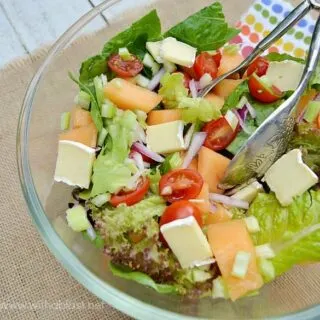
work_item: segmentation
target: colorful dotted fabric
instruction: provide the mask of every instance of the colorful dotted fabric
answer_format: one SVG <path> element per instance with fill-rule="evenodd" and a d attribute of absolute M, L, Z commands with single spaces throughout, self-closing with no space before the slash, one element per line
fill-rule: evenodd
<path fill-rule="evenodd" d="M 294 9 L 293 5 L 288 2 L 279 0 L 257 0 L 243 16 L 237 26 L 241 31 L 239 35 L 234 38 L 231 42 L 241 44 L 241 48 L 243 56 L 246 57 L 252 52 L 257 43 L 269 34 L 279 23 L 285 17 Z M 309 15 L 307 15 L 301 20 L 280 39 L 269 48 L 267 52 L 273 52 L 286 53 L 299 58 L 304 58 L 309 47 L 313 30 L 315 25 L 315 20 Z"/>

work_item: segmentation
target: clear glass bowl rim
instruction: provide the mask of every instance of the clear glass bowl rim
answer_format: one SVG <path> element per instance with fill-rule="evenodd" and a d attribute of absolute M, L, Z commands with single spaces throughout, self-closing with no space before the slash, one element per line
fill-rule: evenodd
<path fill-rule="evenodd" d="M 101 280 L 83 265 L 73 253 L 68 248 L 57 234 L 46 216 L 45 211 L 37 194 L 33 180 L 30 167 L 28 154 L 29 144 L 29 131 L 34 97 L 39 83 L 44 73 L 56 55 L 60 53 L 66 45 L 70 43 L 74 37 L 81 29 L 102 12 L 117 3 L 121 2 L 121 0 L 105 0 L 104 2 L 89 11 L 76 21 L 53 45 L 49 51 L 46 58 L 35 74 L 28 86 L 21 108 L 18 122 L 16 143 L 17 163 L 21 187 L 27 204 L 29 213 L 44 242 L 56 258 L 71 275 L 80 283 L 90 291 L 105 302 L 132 317 L 140 319 L 170 319 L 174 320 L 181 319 L 195 319 L 195 318 L 175 313 L 150 305 L 132 297 L 110 286 L 105 282 Z M 299 319 L 316 319 L 320 314 L 320 305 L 316 305 L 284 316 L 267 318 L 265 319 L 280 319 L 284 320 Z"/>

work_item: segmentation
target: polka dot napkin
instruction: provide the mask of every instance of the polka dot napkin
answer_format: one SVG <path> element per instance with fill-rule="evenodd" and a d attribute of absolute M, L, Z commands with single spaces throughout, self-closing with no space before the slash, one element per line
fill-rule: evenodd
<path fill-rule="evenodd" d="M 246 57 L 251 53 L 256 44 L 269 34 L 279 23 L 283 19 L 294 9 L 293 5 L 289 2 L 278 0 L 256 0 L 250 8 L 242 17 L 236 26 L 241 29 L 241 33 L 230 42 L 241 44 L 242 55 Z M 313 30 L 315 25 L 315 21 L 309 13 L 302 19 L 272 46 L 268 50 L 268 52 L 273 52 L 286 53 L 299 58 L 304 58 L 309 47 Z"/>

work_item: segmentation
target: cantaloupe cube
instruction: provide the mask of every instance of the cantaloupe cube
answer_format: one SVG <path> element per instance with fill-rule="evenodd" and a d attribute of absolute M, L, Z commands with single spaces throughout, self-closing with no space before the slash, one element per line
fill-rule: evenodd
<path fill-rule="evenodd" d="M 233 220 L 228 222 L 213 224 L 208 227 L 208 238 L 212 251 L 217 262 L 223 278 L 226 284 L 230 298 L 234 301 L 252 291 L 259 289 L 263 284 L 263 280 L 258 270 L 256 258 L 255 248 L 244 221 L 242 220 Z M 235 258 L 239 251 L 249 252 L 251 256 L 247 272 L 243 279 L 232 276 L 231 274 Z"/>
<path fill-rule="evenodd" d="M 85 126 L 87 126 L 92 123 L 93 123 L 93 120 L 89 111 L 85 110 L 80 107 L 74 107 L 71 112 L 71 128 L 77 128 Z"/>
<path fill-rule="evenodd" d="M 223 53 L 218 70 L 217 76 L 224 74 L 238 66 L 243 60 L 243 58 L 241 54 L 240 53 L 236 54 L 229 54 Z"/>
<path fill-rule="evenodd" d="M 217 108 L 221 109 L 224 104 L 225 101 L 224 98 L 221 97 L 217 95 L 212 93 L 208 93 L 205 97 L 206 100 L 208 100 L 214 104 Z"/>
<path fill-rule="evenodd" d="M 160 124 L 168 122 L 176 121 L 177 120 L 181 120 L 181 118 L 182 114 L 180 109 L 173 109 L 169 110 L 156 110 L 149 112 L 147 122 L 149 126 L 154 125 Z"/>
<path fill-rule="evenodd" d="M 104 93 L 106 98 L 110 99 L 115 105 L 121 109 L 127 110 L 141 110 L 147 113 L 157 106 L 161 101 L 162 97 L 156 93 L 149 90 L 136 85 L 128 81 L 118 78 L 116 78 L 109 82 L 108 82 L 104 89 Z"/>
<path fill-rule="evenodd" d="M 198 156 L 198 171 L 202 176 L 204 180 L 208 183 L 210 192 L 217 193 L 222 193 L 222 190 L 217 187 L 223 177 L 226 170 L 230 162 L 229 159 L 210 149 L 205 147 L 201 147 Z"/>
<path fill-rule="evenodd" d="M 225 79 L 218 83 L 213 90 L 213 93 L 224 99 L 228 97 L 243 80 L 243 79 L 236 80 L 232 79 Z"/>
<path fill-rule="evenodd" d="M 89 125 L 77 128 L 72 129 L 66 132 L 61 133 L 59 136 L 59 140 L 68 140 L 78 142 L 90 147 L 95 148 L 97 144 L 97 136 L 98 132 L 96 127 L 94 123 L 89 124 Z"/>
<path fill-rule="evenodd" d="M 216 210 L 214 211 L 212 211 L 206 216 L 205 223 L 207 225 L 224 222 L 230 221 L 232 219 L 232 215 L 229 212 L 223 205 L 216 203 L 215 206 L 216 206 Z"/>
<path fill-rule="evenodd" d="M 208 213 L 210 210 L 211 204 L 210 206 L 209 195 L 209 187 L 207 183 L 205 182 L 203 185 L 203 186 L 199 195 L 198 194 L 197 200 L 204 200 L 204 202 L 194 202 L 194 203 L 199 209 L 202 213 Z"/>

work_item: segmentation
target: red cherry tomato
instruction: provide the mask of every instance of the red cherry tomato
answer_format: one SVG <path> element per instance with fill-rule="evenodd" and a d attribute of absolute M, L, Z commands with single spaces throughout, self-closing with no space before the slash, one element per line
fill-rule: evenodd
<path fill-rule="evenodd" d="M 195 71 L 194 66 L 193 66 L 189 68 L 187 67 L 182 67 L 183 72 L 184 74 L 188 74 L 189 75 L 191 79 L 199 80 L 199 78 Z"/>
<path fill-rule="evenodd" d="M 216 151 L 224 149 L 234 140 L 240 128 L 240 124 L 233 130 L 232 128 L 224 117 L 222 117 L 216 120 L 213 120 L 205 125 L 201 130 L 207 133 L 207 137 L 204 143 L 204 146 L 212 150 Z"/>
<path fill-rule="evenodd" d="M 180 200 L 186 200 L 196 198 L 199 194 L 202 188 L 203 184 L 203 179 L 200 174 L 196 171 L 191 169 L 178 169 L 169 172 L 162 177 L 159 183 L 160 194 L 169 202 L 174 202 Z"/>
<path fill-rule="evenodd" d="M 194 65 L 194 69 L 199 79 L 200 78 L 206 73 L 210 74 L 212 78 L 216 78 L 218 70 L 217 64 L 216 61 L 218 59 L 206 52 L 201 52 L 196 58 L 195 64 Z"/>
<path fill-rule="evenodd" d="M 143 199 L 145 195 L 148 191 L 150 185 L 150 181 L 148 178 L 144 178 L 146 179 L 141 180 L 137 187 L 137 189 L 131 192 L 121 192 L 117 194 L 112 196 L 110 200 L 111 205 L 115 207 L 122 203 L 127 204 L 125 205 L 129 206 L 133 205 L 139 202 Z"/>
<path fill-rule="evenodd" d="M 137 76 L 136 75 L 143 69 L 143 65 L 142 63 L 136 56 L 132 55 L 132 59 L 127 61 L 123 60 L 118 53 L 115 55 L 111 56 L 108 62 L 108 66 L 109 66 L 111 70 L 119 76 L 124 78 Z"/>
<path fill-rule="evenodd" d="M 251 96 L 255 98 L 257 100 L 263 103 L 271 103 L 276 101 L 282 98 L 282 93 L 277 87 L 273 86 L 269 86 L 264 83 L 254 72 L 250 77 L 248 83 L 249 89 Z"/>
<path fill-rule="evenodd" d="M 217 51 L 216 52 L 216 53 L 212 55 L 213 58 L 218 68 L 220 65 L 220 64 L 222 56 L 221 52 L 219 50 Z"/>
<path fill-rule="evenodd" d="M 160 223 L 159 221 L 160 226 L 166 224 L 175 220 L 180 219 L 186 218 L 190 216 L 193 216 L 201 228 L 203 225 L 202 216 L 201 212 L 195 205 L 190 202 L 185 200 L 181 200 L 174 203 L 167 207 L 160 219 Z M 167 243 L 162 234 L 161 232 L 159 238 L 159 240 L 167 247 Z"/>
<path fill-rule="evenodd" d="M 194 216 L 194 217 L 201 228 L 203 224 L 201 211 L 192 203 L 186 200 L 181 200 L 174 203 L 167 207 L 160 219 L 160 226 L 166 224 L 175 220 L 180 219 L 186 218 L 190 216 Z"/>
<path fill-rule="evenodd" d="M 262 57 L 259 57 L 251 63 L 248 68 L 246 74 L 247 72 L 247 76 L 249 76 L 255 73 L 260 77 L 266 74 L 267 70 L 269 66 L 269 61 L 266 59 Z"/>
<path fill-rule="evenodd" d="M 184 84 L 185 88 L 189 89 L 189 83 L 191 79 L 190 75 L 186 72 L 176 72 L 174 73 L 179 73 L 183 74 L 184 78 Z"/>

